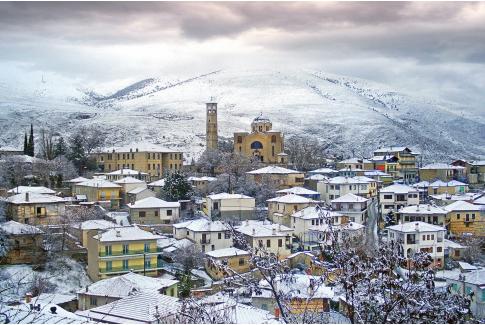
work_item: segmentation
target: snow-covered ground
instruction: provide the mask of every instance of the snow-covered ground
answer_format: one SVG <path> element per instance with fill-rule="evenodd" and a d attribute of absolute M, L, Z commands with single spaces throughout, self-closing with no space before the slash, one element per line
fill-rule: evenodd
<path fill-rule="evenodd" d="M 95 90 L 81 90 L 82 85 L 48 76 L 45 83 L 32 78 L 11 83 L 0 76 L 0 126 L 3 136 L 0 140 L 0 145 L 21 145 L 24 131 L 32 121 L 38 129 L 44 125 L 63 134 L 83 125 L 99 125 L 107 132 L 108 146 L 126 145 L 139 142 L 149 142 L 186 151 L 187 160 L 197 156 L 205 149 L 205 102 L 214 96 L 218 103 L 219 135 L 225 137 L 232 137 L 234 131 L 249 131 L 251 120 L 262 112 L 273 121 L 274 129 L 283 131 L 288 135 L 294 134 L 315 137 L 331 143 L 334 152 L 350 155 L 353 150 L 356 155 L 368 154 L 377 147 L 387 145 L 407 145 L 423 152 L 425 161 L 435 161 L 459 157 L 471 159 L 485 156 L 485 112 L 477 115 L 476 110 L 467 108 L 465 103 L 454 103 L 433 99 L 415 97 L 369 81 L 329 74 L 319 71 L 288 70 L 284 71 L 230 69 L 196 74 L 192 77 L 178 80 L 146 79 L 124 88 L 115 89 L 109 94 L 101 95 Z"/>

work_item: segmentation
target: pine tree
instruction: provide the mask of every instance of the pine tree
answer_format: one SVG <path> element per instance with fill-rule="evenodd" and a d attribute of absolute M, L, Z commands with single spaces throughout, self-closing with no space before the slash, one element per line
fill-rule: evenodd
<path fill-rule="evenodd" d="M 33 129 L 33 124 L 31 124 L 31 128 L 30 133 L 28 144 L 28 149 L 29 149 L 27 154 L 33 157 L 35 154 L 34 138 Z"/>
<path fill-rule="evenodd" d="M 189 199 L 192 191 L 192 187 L 183 174 L 178 171 L 176 171 L 167 176 L 165 180 L 165 184 L 162 189 L 162 195 L 165 200 L 172 201 L 176 201 L 185 199 Z"/>
<path fill-rule="evenodd" d="M 86 164 L 87 159 L 87 155 L 84 148 L 84 141 L 81 135 L 77 134 L 70 139 L 69 152 L 68 157 L 79 170 L 83 170 L 82 169 Z"/>
<path fill-rule="evenodd" d="M 27 134 L 25 131 L 24 138 L 24 150 L 23 148 L 24 155 L 27 155 L 28 153 L 28 143 Z"/>
<path fill-rule="evenodd" d="M 67 151 L 66 144 L 62 136 L 57 141 L 54 150 L 54 156 L 56 157 L 66 155 Z"/>

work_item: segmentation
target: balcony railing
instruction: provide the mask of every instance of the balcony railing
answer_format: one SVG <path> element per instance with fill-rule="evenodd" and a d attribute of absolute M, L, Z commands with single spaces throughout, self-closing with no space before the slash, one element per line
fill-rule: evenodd
<path fill-rule="evenodd" d="M 139 265 L 131 266 L 131 264 L 128 268 L 120 267 L 113 267 L 108 269 L 104 267 L 103 268 L 99 268 L 99 273 L 115 273 L 128 272 L 132 270 L 135 272 L 142 272 L 145 270 L 146 272 L 150 271 L 154 271 L 162 268 L 163 266 L 156 265 L 144 268 L 143 265 Z"/>
<path fill-rule="evenodd" d="M 111 251 L 113 252 L 107 254 L 105 251 L 99 252 L 99 256 L 102 257 L 112 257 L 130 255 L 137 255 L 144 254 L 157 253 L 162 252 L 162 249 L 157 247 L 158 248 L 152 248 L 148 250 L 140 249 L 142 250 L 138 250 L 118 251 Z"/>
<path fill-rule="evenodd" d="M 204 239 L 200 239 L 200 243 L 203 244 L 210 244 L 210 238 L 206 238 Z"/>

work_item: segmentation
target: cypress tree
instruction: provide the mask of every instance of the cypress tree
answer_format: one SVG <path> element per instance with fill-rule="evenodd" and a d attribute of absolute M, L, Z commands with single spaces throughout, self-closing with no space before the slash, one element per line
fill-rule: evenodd
<path fill-rule="evenodd" d="M 32 156 L 32 158 L 35 154 L 34 139 L 33 128 L 33 124 L 31 124 L 31 128 L 30 133 L 28 147 L 29 147 L 29 151 L 28 155 Z"/>
<path fill-rule="evenodd" d="M 28 153 L 28 145 L 27 134 L 25 131 L 24 138 L 24 150 L 23 148 L 24 155 L 27 155 Z"/>

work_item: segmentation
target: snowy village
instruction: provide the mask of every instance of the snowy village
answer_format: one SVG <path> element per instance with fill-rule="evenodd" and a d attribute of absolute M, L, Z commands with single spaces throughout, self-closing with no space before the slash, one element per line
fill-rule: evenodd
<path fill-rule="evenodd" d="M 81 2 L 0 2 L 0 324 L 485 324 L 485 14 L 485 2 L 355 2 L 351 1 L 219 2 Z"/>

